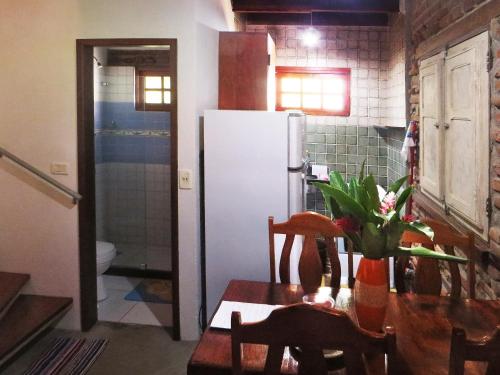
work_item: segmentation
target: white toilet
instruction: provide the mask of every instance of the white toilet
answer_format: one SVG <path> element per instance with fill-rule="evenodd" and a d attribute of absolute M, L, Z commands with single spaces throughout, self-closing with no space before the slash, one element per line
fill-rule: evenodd
<path fill-rule="evenodd" d="M 96 243 L 96 255 L 97 277 L 97 297 L 98 301 L 106 300 L 107 296 L 106 289 L 105 290 L 102 274 L 108 269 L 116 255 L 116 249 L 113 243 L 98 241 Z"/>

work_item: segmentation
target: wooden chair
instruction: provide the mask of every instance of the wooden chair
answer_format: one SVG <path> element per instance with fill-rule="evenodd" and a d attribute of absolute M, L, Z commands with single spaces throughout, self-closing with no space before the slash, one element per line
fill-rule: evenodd
<path fill-rule="evenodd" d="M 322 236 L 325 240 L 332 270 L 331 286 L 339 289 L 341 273 L 339 256 L 335 244 L 335 237 L 342 237 L 342 231 L 338 226 L 334 224 L 330 218 L 314 212 L 304 212 L 293 215 L 287 222 L 274 224 L 274 217 L 269 217 L 268 221 L 269 229 L 269 236 L 270 276 L 271 282 L 276 283 L 275 250 L 274 238 L 275 234 L 285 234 L 286 236 L 281 255 L 279 266 L 279 274 L 281 283 L 290 283 L 290 257 L 293 243 L 296 235 L 300 235 L 304 236 L 304 240 L 302 250 L 299 261 L 299 275 L 302 286 L 307 293 L 316 291 L 321 284 L 323 269 L 316 242 L 316 236 Z"/>
<path fill-rule="evenodd" d="M 500 325 L 498 325 L 491 337 L 485 337 L 479 341 L 468 340 L 464 330 L 460 328 L 454 327 L 452 333 L 449 372 L 450 375 L 464 375 L 464 369 L 465 361 L 479 361 L 488 363 L 486 375 L 495 375 L 500 374 Z"/>
<path fill-rule="evenodd" d="M 404 232 L 402 238 L 402 244 L 406 246 L 417 243 L 430 249 L 434 249 L 437 244 L 448 254 L 455 255 L 454 247 L 458 247 L 465 252 L 469 260 L 467 267 L 467 289 L 469 298 L 475 298 L 475 262 L 474 235 L 470 233 L 466 235 L 458 232 L 447 224 L 431 219 L 426 218 L 421 221 L 432 228 L 434 232 L 434 239 L 432 240 L 424 235 L 409 231 Z M 422 294 L 441 295 L 442 281 L 438 260 L 427 258 L 419 258 L 415 269 L 414 292 Z M 462 280 L 457 262 L 448 261 L 451 277 L 451 292 L 450 294 L 452 298 L 461 298 Z M 404 274 L 409 262 L 409 257 L 398 257 L 396 265 L 395 280 L 396 288 L 399 293 L 408 291 L 404 282 Z"/>
<path fill-rule="evenodd" d="M 394 373 L 395 369 L 396 338 L 393 328 L 387 326 L 384 334 L 365 331 L 354 324 L 345 312 L 306 304 L 298 304 L 274 310 L 267 319 L 260 322 L 248 324 L 241 324 L 240 312 L 233 312 L 231 323 L 232 357 L 233 375 L 243 375 L 241 344 L 246 343 L 268 345 L 267 357 L 264 370 L 265 374 L 280 374 L 285 346 L 300 347 L 302 354 L 299 364 L 299 374 L 309 374 L 320 375 L 327 374 L 326 362 L 323 356 L 323 349 L 334 349 L 343 351 L 347 374 L 364 375 L 366 371 L 362 353 L 372 354 L 388 353 L 388 374 Z"/>

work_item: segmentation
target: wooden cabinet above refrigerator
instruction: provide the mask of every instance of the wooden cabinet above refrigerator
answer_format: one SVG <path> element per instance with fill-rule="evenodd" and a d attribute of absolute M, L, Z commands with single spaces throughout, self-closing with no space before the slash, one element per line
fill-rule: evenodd
<path fill-rule="evenodd" d="M 219 96 L 218 105 L 219 109 L 244 110 L 275 110 L 275 98 L 276 94 L 275 81 L 275 47 L 272 38 L 266 33 L 234 32 L 220 32 L 219 37 Z"/>

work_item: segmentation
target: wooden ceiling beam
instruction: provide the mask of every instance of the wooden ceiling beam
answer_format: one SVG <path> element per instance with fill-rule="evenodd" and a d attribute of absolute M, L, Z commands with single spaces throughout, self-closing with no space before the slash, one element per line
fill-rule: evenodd
<path fill-rule="evenodd" d="M 312 22 L 310 14 L 302 13 L 249 13 L 245 14 L 247 24 L 256 25 L 303 25 L 324 26 L 388 26 L 388 15 L 381 13 L 329 13 L 313 13 Z"/>
<path fill-rule="evenodd" d="M 271 1 L 267 0 L 232 0 L 233 11 L 239 13 L 300 13 L 323 12 L 342 12 L 381 13 L 399 12 L 399 0 L 275 0 Z"/>

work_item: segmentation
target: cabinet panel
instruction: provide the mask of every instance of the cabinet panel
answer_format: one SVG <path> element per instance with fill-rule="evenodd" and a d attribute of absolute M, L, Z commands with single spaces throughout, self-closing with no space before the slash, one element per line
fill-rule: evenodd
<path fill-rule="evenodd" d="M 269 77 L 274 80 L 274 69 L 270 69 L 270 53 L 274 48 L 274 44 L 267 33 L 221 32 L 219 36 L 219 109 L 250 110 L 274 110 L 274 102 L 267 97 L 269 92 L 273 95 L 274 91 L 268 91 Z"/>
<path fill-rule="evenodd" d="M 488 44 L 487 35 L 480 35 L 450 49 L 445 62 L 445 122 L 446 126 L 445 141 L 446 179 L 446 202 L 453 210 L 479 228 L 483 228 L 487 223 L 485 209 L 485 203 L 487 195 L 488 153 L 488 75 L 486 67 L 486 55 Z"/>
<path fill-rule="evenodd" d="M 421 146 L 420 150 L 421 170 L 421 187 L 436 198 L 443 199 L 442 178 L 443 153 L 442 146 L 442 117 L 441 102 L 438 98 L 442 97 L 442 76 L 443 54 L 422 61 L 420 72 L 420 92 L 421 114 L 420 118 L 421 130 Z"/>
<path fill-rule="evenodd" d="M 446 59 L 445 69 L 446 73 L 446 96 L 445 119 L 447 130 L 445 141 L 446 167 L 446 199 L 448 204 L 473 221 L 477 220 L 476 204 L 477 200 L 475 178 L 472 176 L 477 176 L 477 165 L 475 160 L 476 126 L 474 106 L 476 98 L 476 91 L 473 72 L 475 63 L 474 49 Z"/>
<path fill-rule="evenodd" d="M 489 81 L 486 63 L 489 40 L 488 32 L 484 32 L 420 63 L 420 98 L 421 108 L 420 121 L 421 127 L 420 144 L 421 187 L 423 192 L 447 205 L 451 214 L 484 238 L 487 238 L 488 220 L 486 213 L 486 201 L 489 189 Z"/>

